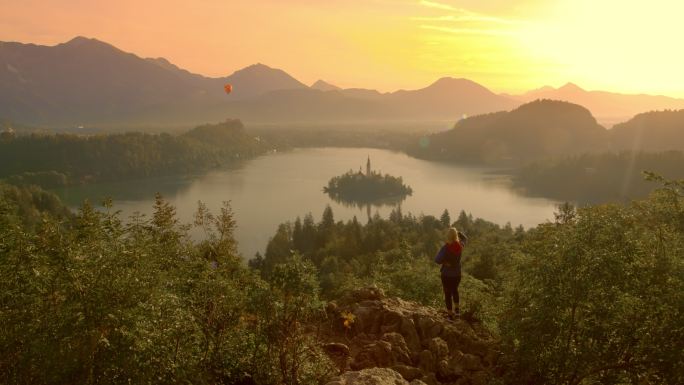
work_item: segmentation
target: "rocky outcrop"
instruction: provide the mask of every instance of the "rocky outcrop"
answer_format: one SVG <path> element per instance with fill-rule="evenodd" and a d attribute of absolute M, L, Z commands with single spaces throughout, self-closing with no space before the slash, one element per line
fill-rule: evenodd
<path fill-rule="evenodd" d="M 421 381 L 429 385 L 447 384 L 472 385 L 485 384 L 493 374 L 498 356 L 495 341 L 485 328 L 473 320 L 448 320 L 438 310 L 396 298 L 388 298 L 378 288 L 364 288 L 328 305 L 327 310 L 330 323 L 324 348 L 343 374 L 339 384 L 367 383 L 364 376 L 371 373 L 386 373 L 388 382 L 397 376 L 404 381 Z M 387 371 L 367 371 L 374 368 L 391 369 L 392 375 Z"/>
<path fill-rule="evenodd" d="M 326 385 L 411 385 L 425 385 L 421 380 L 415 380 L 409 383 L 400 374 L 393 370 L 384 368 L 373 368 L 359 371 L 352 371 L 346 372 L 331 381 Z"/>

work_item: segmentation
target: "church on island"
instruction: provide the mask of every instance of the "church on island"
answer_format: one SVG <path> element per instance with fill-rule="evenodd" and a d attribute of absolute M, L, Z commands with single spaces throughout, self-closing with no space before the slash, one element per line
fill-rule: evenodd
<path fill-rule="evenodd" d="M 404 184 L 402 178 L 389 175 L 384 175 L 372 169 L 370 157 L 368 155 L 365 173 L 363 173 L 361 166 L 356 173 L 351 170 L 343 175 L 333 177 L 323 189 L 325 193 L 328 193 L 332 198 L 344 201 L 357 202 L 372 202 L 380 199 L 394 197 L 404 197 L 407 195 L 411 195 L 412 191 L 410 187 Z"/>
<path fill-rule="evenodd" d="M 365 175 L 366 177 L 370 177 L 371 175 L 371 163 L 369 155 L 367 160 L 366 167 L 366 171 Z M 360 165 L 358 174 L 363 175 L 362 168 Z"/>

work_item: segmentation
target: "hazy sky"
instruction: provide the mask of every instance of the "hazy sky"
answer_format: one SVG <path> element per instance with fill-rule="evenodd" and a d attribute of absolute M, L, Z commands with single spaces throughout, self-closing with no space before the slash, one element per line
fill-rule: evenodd
<path fill-rule="evenodd" d="M 547 85 L 559 86 L 570 80 L 585 88 L 635 93 L 658 93 L 684 97 L 684 1 L 678 0 L 486 0 L 244 0 L 110 0 L 0 0 L 0 40 L 54 45 L 78 35 L 97 38 L 143 57 L 163 57 L 188 70 L 210 76 L 227 75 L 240 68 L 258 62 L 283 69 L 308 85 L 320 78 L 343 87 L 370 87 L 385 91 L 422 87 L 443 76 L 466 77 L 500 92 L 515 92 Z"/>

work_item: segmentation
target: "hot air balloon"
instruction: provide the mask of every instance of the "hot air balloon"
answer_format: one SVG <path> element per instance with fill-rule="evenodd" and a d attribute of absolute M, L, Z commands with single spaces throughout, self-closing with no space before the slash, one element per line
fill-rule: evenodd
<path fill-rule="evenodd" d="M 231 84 L 226 84 L 224 87 L 224 89 L 226 94 L 230 94 L 231 93 L 233 88 Z"/>

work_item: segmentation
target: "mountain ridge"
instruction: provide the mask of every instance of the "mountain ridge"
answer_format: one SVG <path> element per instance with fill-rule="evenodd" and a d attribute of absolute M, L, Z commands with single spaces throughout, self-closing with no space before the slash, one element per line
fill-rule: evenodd
<path fill-rule="evenodd" d="M 551 99 L 565 101 L 581 105 L 591 110 L 594 115 L 605 124 L 609 126 L 629 119 L 638 114 L 645 112 L 672 109 L 684 109 L 684 99 L 661 95 L 619 93 L 599 90 L 586 90 L 574 83 L 569 82 L 558 88 L 546 86 L 517 95 L 506 94 L 506 96 L 524 103 L 539 99 Z"/>
<path fill-rule="evenodd" d="M 310 88 L 315 89 L 317 89 L 323 91 L 341 90 L 343 89 L 335 85 L 325 81 L 321 79 L 319 79 L 310 86 Z"/>
<path fill-rule="evenodd" d="M 197 124 L 208 121 L 222 121 L 229 117 L 241 119 L 247 123 L 264 123 L 402 121 L 456 121 L 464 115 L 474 115 L 514 109 L 524 103 L 538 99 L 564 100 L 588 107 L 603 123 L 608 118 L 623 122 L 640 112 L 670 108 L 684 108 L 684 100 L 662 96 L 617 94 L 604 91 L 587 91 L 572 83 L 556 88 L 546 86 L 521 95 L 496 94 L 484 86 L 468 79 L 445 76 L 422 88 L 389 92 L 360 88 L 343 89 L 323 81 L 318 81 L 309 87 L 283 70 L 258 63 L 245 67 L 223 77 L 207 77 L 179 67 L 164 57 L 143 58 L 95 38 L 77 36 L 68 41 L 51 46 L 14 42 L 0 42 L 0 87 L 4 91 L 0 97 L 0 118 L 30 125 L 59 128 L 85 126 L 135 127 Z M 224 92 L 224 84 L 232 84 L 233 90 L 229 95 Z"/>

